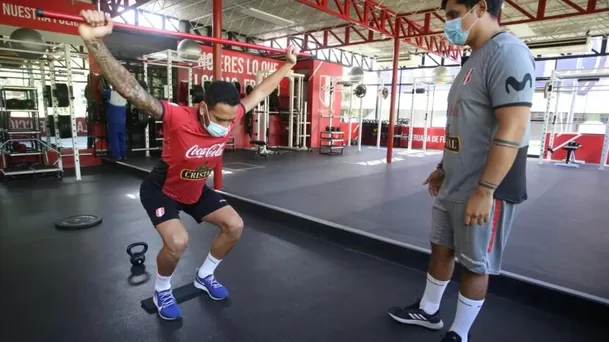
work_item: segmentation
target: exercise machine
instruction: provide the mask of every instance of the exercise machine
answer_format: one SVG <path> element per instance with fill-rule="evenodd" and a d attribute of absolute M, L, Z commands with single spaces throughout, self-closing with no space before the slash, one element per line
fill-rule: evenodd
<path fill-rule="evenodd" d="M 63 157 L 74 157 L 75 179 L 81 181 L 80 158 L 82 154 L 79 149 L 74 103 L 75 95 L 73 91 L 74 59 L 85 59 L 88 55 L 75 51 L 69 44 L 56 44 L 10 39 L 5 38 L 0 46 L 0 70 L 3 80 L 0 93 L 0 111 L 2 115 L 2 124 L 0 130 L 0 152 L 3 165 L 0 171 L 4 178 L 30 174 L 35 178 L 41 174 L 56 174 L 60 179 L 63 175 Z M 64 132 L 71 137 L 72 147 L 69 153 L 63 150 L 60 132 Z M 69 113 L 69 123 L 63 123 L 60 119 L 59 112 L 65 108 Z M 24 80 L 23 85 L 17 85 L 9 80 L 15 78 Z M 23 127 L 15 127 L 13 121 L 24 122 Z M 53 162 L 49 157 L 49 152 L 53 152 L 57 157 Z M 46 137 L 42 137 L 43 127 L 46 131 Z M 52 117 L 48 112 L 52 106 Z M 44 122 L 41 128 L 41 116 Z M 54 130 L 54 140 L 51 135 Z"/>
<path fill-rule="evenodd" d="M 413 143 L 415 136 L 414 132 L 417 120 L 416 105 L 416 101 L 417 95 L 425 95 L 425 105 L 423 123 L 422 150 L 427 150 L 428 135 L 428 131 L 433 122 L 435 96 L 437 89 L 448 88 L 452 85 L 452 78 L 448 76 L 432 76 L 434 77 L 416 78 L 412 84 L 412 99 L 410 116 L 408 122 L 408 150 L 412 150 Z"/>
<path fill-rule="evenodd" d="M 205 58 L 203 54 L 195 55 L 186 55 L 182 52 L 175 50 L 166 50 L 149 54 L 142 56 L 144 78 L 148 83 L 149 77 L 149 66 L 160 66 L 166 68 L 167 78 L 166 84 L 163 87 L 163 98 L 170 102 L 174 102 L 174 91 L 173 68 L 187 70 L 188 74 L 187 84 L 189 92 L 187 98 L 187 102 L 189 106 L 193 106 L 193 99 L 195 96 L 192 91 L 193 86 L 200 86 L 194 74 L 194 70 L 208 67 L 213 64 L 211 58 Z M 156 146 L 151 146 L 150 139 L 150 124 L 145 127 L 145 148 L 132 148 L 131 151 L 144 151 L 146 157 L 150 157 L 150 151 L 158 151 L 162 149 L 162 145 L 163 137 L 155 134 Z M 155 120 L 151 122 L 154 126 L 154 131 L 159 132 L 162 127 L 162 120 Z M 149 83 L 150 87 L 154 86 Z"/>
<path fill-rule="evenodd" d="M 281 95 L 278 89 L 260 103 L 253 112 L 252 119 L 252 124 L 253 128 L 251 134 L 252 139 L 250 143 L 255 146 L 252 149 L 256 155 L 264 156 L 277 154 L 278 150 L 301 151 L 312 151 L 307 147 L 308 127 L 310 124 L 306 110 L 307 103 L 304 99 L 304 81 L 305 75 L 291 72 L 285 76 L 289 82 L 287 95 Z M 269 137 L 270 115 L 278 115 L 284 127 L 285 125 L 288 131 L 279 133 L 287 136 L 287 141 L 286 145 L 269 146 Z M 270 70 L 261 70 L 256 73 L 256 83 L 259 84 L 267 77 L 274 72 Z M 288 109 L 280 108 L 287 103 Z"/>
<path fill-rule="evenodd" d="M 570 111 L 567 115 L 565 122 L 563 118 L 564 113 L 558 111 L 559 105 L 560 94 L 564 92 L 563 81 L 570 80 L 577 82 L 581 80 L 596 80 L 609 77 L 609 68 L 589 70 L 582 69 L 574 70 L 553 70 L 550 79 L 544 88 L 544 96 L 546 99 L 546 106 L 543 118 L 543 123 L 541 135 L 541 140 L 538 164 L 543 164 L 544 160 L 552 160 L 552 154 L 560 148 L 567 150 L 567 159 L 563 162 L 556 163 L 557 166 L 576 167 L 584 162 L 575 160 L 575 151 L 583 146 L 575 141 L 583 135 L 588 134 L 603 134 L 602 122 L 587 122 L 579 123 L 577 132 L 573 132 L 573 127 L 575 123 L 574 116 L 574 107 L 572 102 Z M 605 123 L 603 143 L 599 170 L 603 170 L 607 159 L 607 123 Z M 558 146 L 555 146 L 555 139 L 564 134 L 575 135 Z M 570 92 L 577 93 L 577 89 L 571 88 Z"/>

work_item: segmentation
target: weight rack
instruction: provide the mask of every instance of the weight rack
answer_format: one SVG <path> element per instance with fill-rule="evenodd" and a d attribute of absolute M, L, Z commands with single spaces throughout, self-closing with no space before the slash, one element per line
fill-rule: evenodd
<path fill-rule="evenodd" d="M 144 79 L 148 82 L 148 67 L 151 65 L 166 67 L 167 71 L 167 83 L 164 90 L 164 98 L 169 102 L 173 102 L 173 68 L 184 69 L 188 70 L 188 87 L 190 93 L 193 83 L 196 85 L 198 84 L 196 77 L 193 77 L 193 70 L 211 66 L 213 62 L 211 58 L 205 58 L 202 54 L 199 59 L 195 60 L 181 57 L 179 52 L 175 50 L 165 50 L 163 51 L 154 53 L 143 56 Z M 161 150 L 163 137 L 155 137 L 156 141 L 161 141 L 161 145 L 154 147 L 150 147 L 150 124 L 145 127 L 145 148 L 141 148 L 131 149 L 131 151 L 145 151 L 145 156 L 150 158 L 150 151 L 155 150 Z M 162 120 L 156 120 L 152 122 L 155 126 L 155 131 L 158 131 L 156 125 L 162 125 Z M 188 93 L 188 104 L 192 107 L 192 95 Z M 149 84 L 149 89 L 153 85 Z"/>

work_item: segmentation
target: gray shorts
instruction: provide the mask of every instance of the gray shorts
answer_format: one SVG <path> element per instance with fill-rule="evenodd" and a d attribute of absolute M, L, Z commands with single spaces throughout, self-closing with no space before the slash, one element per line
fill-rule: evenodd
<path fill-rule="evenodd" d="M 502 257 L 515 215 L 517 205 L 498 200 L 494 201 L 489 222 L 480 226 L 476 224 L 468 226 L 464 224 L 465 203 L 459 203 L 436 199 L 432 211 L 432 227 L 430 237 L 431 242 L 454 250 L 456 259 L 465 267 L 474 273 L 495 275 L 500 273 Z"/>

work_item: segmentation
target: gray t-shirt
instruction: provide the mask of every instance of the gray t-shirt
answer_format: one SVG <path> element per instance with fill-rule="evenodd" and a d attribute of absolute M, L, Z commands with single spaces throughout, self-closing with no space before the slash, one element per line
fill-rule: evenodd
<path fill-rule="evenodd" d="M 438 196 L 439 198 L 456 202 L 466 202 L 478 184 L 485 167 L 489 151 L 498 128 L 498 121 L 494 114 L 495 109 L 511 106 L 531 106 L 535 87 L 535 61 L 528 47 L 516 37 L 511 34 L 503 32 L 496 35 L 470 56 L 454 80 L 448 96 L 446 139 L 443 156 L 443 167 L 445 171 L 445 179 Z M 495 192 L 495 198 L 518 204 L 526 199 L 526 162 L 530 131 L 530 120 L 526 132 L 520 144 L 520 148 L 514 164 L 508 174 Z"/>

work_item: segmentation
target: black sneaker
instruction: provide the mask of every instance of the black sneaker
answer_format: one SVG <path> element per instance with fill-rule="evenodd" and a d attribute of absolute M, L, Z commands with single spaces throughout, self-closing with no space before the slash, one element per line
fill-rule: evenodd
<path fill-rule="evenodd" d="M 462 342 L 462 338 L 456 333 L 452 331 L 449 331 L 444 337 L 441 341 L 442 342 Z M 468 335 L 468 342 L 471 342 L 471 335 Z"/>
<path fill-rule="evenodd" d="M 432 315 L 428 314 L 423 310 L 419 308 L 420 301 L 418 301 L 409 307 L 393 307 L 389 309 L 388 313 L 390 317 L 399 322 L 405 324 L 416 325 L 433 330 L 439 330 L 443 328 L 443 322 L 440 316 L 439 310 Z"/>

